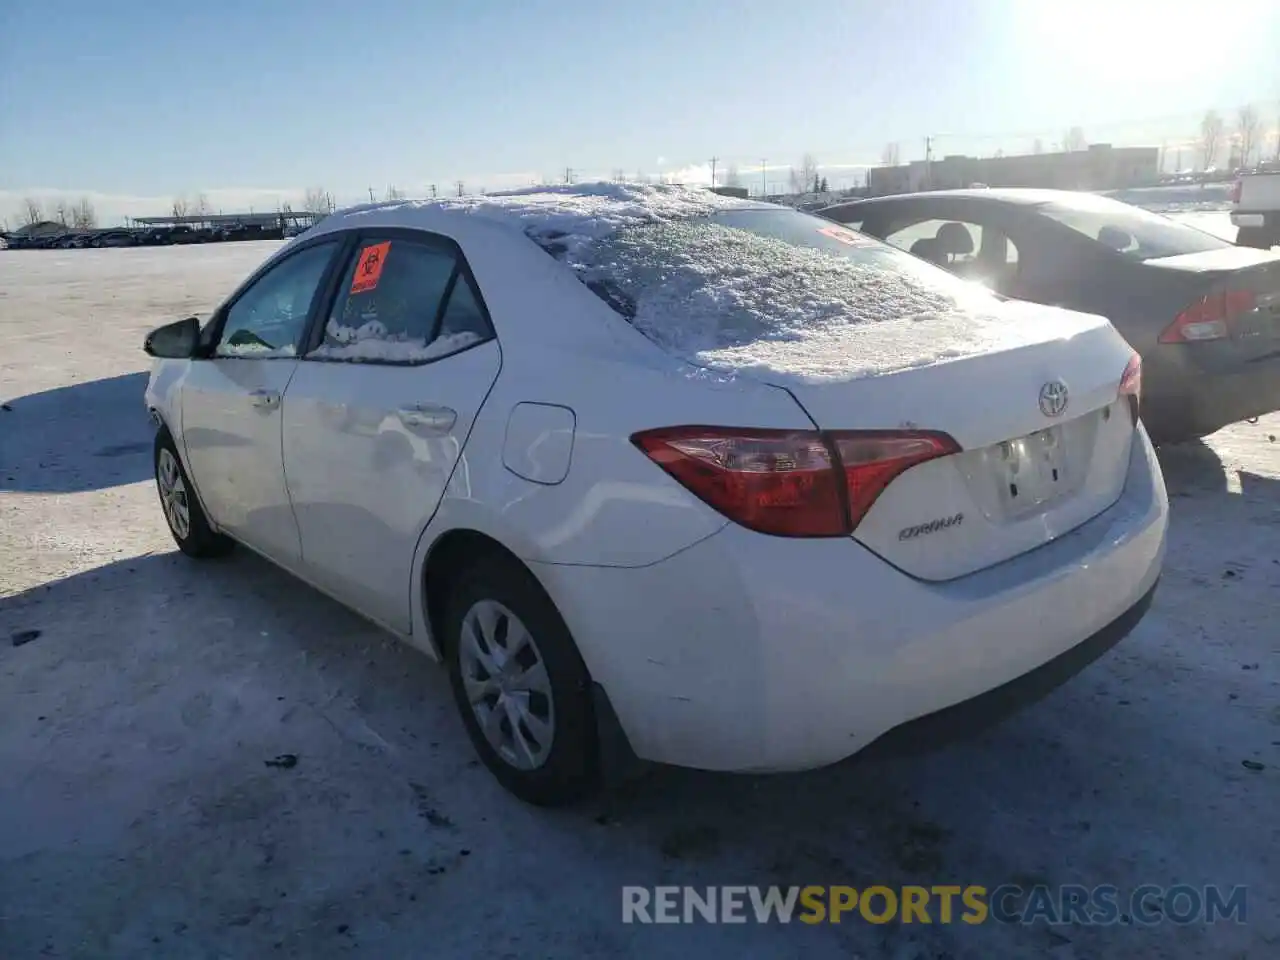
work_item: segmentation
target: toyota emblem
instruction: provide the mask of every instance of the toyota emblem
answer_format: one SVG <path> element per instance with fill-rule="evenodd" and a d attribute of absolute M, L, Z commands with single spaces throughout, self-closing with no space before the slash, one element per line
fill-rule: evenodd
<path fill-rule="evenodd" d="M 1039 395 L 1039 405 L 1042 412 L 1046 417 L 1054 418 L 1060 416 L 1065 410 L 1068 404 L 1068 389 L 1065 383 L 1059 380 L 1055 380 L 1046 383 L 1041 387 Z"/>

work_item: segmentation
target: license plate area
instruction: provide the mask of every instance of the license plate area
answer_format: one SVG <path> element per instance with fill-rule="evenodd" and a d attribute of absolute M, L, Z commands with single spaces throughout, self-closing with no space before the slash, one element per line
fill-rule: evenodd
<path fill-rule="evenodd" d="M 1019 438 L 997 444 L 991 452 L 999 498 L 1006 518 L 1014 519 L 1042 511 L 1045 505 L 1070 491 L 1073 486 L 1069 472 L 1069 458 L 1062 425 L 1055 425 Z"/>

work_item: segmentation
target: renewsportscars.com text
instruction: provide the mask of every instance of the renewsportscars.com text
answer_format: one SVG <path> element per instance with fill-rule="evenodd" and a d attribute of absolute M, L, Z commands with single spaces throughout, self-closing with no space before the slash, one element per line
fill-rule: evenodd
<path fill-rule="evenodd" d="M 989 888 L 980 885 L 890 886 L 876 885 L 860 889 L 850 886 L 721 886 L 717 887 L 631 886 L 622 887 L 622 922 L 667 924 L 712 923 L 839 923 L 846 919 L 871 923 L 977 923 L 1106 925 L 1120 923 L 1154 924 L 1158 923 L 1199 924 L 1229 921 L 1244 923 L 1247 918 L 1247 888 L 1142 885 L 1124 894 L 1116 885 L 1022 886 L 1010 884 Z"/>

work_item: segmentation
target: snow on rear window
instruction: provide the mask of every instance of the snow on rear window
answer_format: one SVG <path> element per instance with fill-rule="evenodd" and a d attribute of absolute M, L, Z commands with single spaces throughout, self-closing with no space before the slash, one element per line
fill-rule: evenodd
<path fill-rule="evenodd" d="M 611 237 L 564 251 L 563 258 L 585 282 L 653 341 L 672 353 L 709 368 L 759 373 L 772 382 L 816 382 L 847 379 L 927 364 L 984 350 L 1003 337 L 1008 323 L 994 316 L 997 302 L 988 292 L 866 237 L 835 237 L 826 221 L 789 211 L 767 210 L 695 218 L 620 231 Z"/>

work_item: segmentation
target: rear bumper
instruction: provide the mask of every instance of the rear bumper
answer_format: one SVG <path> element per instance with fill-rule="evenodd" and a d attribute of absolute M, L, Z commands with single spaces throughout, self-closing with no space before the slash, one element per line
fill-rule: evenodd
<path fill-rule="evenodd" d="M 1141 599 L 1116 619 L 1083 642 L 1028 673 L 1001 686 L 963 702 L 902 724 L 875 741 L 860 754 L 866 756 L 893 756 L 923 752 L 972 736 L 1043 698 L 1073 678 L 1119 643 L 1137 626 L 1151 605 L 1156 589 L 1154 584 Z"/>
<path fill-rule="evenodd" d="M 1237 227 L 1244 227 L 1249 228 L 1266 226 L 1267 218 L 1265 214 L 1261 213 L 1232 213 L 1230 217 L 1232 224 Z"/>
<path fill-rule="evenodd" d="M 1280 409 L 1280 356 L 1254 363 L 1237 372 L 1218 374 L 1187 374 L 1175 391 L 1166 393 L 1152 392 L 1143 397 L 1143 419 L 1155 440 L 1177 440 L 1208 435 L 1230 424 L 1271 413 Z"/>
<path fill-rule="evenodd" d="M 806 769 L 839 761 L 907 723 L 987 694 L 1000 703 L 1008 694 L 989 694 L 1022 677 L 1032 692 L 1079 670 L 1138 621 L 1161 570 L 1167 522 L 1167 501 L 1158 464 L 1143 432 L 1138 431 L 1125 492 L 1111 508 L 1059 539 L 1011 560 L 956 580 L 938 583 L 913 580 L 849 539 L 800 540 L 766 537 L 731 525 L 672 557 L 641 569 L 532 564 L 569 625 L 593 679 L 606 693 L 628 742 L 642 759 L 706 769 L 761 772 Z"/>

